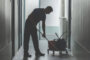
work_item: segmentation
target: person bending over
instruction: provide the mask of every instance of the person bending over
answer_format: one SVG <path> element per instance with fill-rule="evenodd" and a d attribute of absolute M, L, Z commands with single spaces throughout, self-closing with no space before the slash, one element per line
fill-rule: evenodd
<path fill-rule="evenodd" d="M 24 35 L 24 57 L 27 57 L 25 58 L 30 57 L 32 56 L 28 54 L 29 44 L 30 35 L 31 35 L 34 46 L 35 50 L 35 55 L 38 56 L 44 56 L 44 54 L 40 52 L 39 47 L 38 39 L 37 32 L 37 28 L 36 27 L 39 22 L 42 21 L 42 28 L 43 32 L 42 36 L 45 37 L 46 37 L 45 30 L 45 26 L 46 14 L 48 14 L 52 12 L 53 10 L 51 6 L 47 6 L 44 10 L 44 8 L 38 8 L 34 9 L 34 10 L 28 17 L 25 24 Z"/>

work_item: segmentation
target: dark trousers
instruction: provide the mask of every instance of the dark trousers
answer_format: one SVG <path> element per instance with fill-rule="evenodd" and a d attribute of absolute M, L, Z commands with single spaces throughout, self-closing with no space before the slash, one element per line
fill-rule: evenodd
<path fill-rule="evenodd" d="M 30 35 L 31 35 L 33 43 L 35 50 L 36 53 L 40 52 L 39 48 L 38 39 L 36 26 L 31 26 L 34 24 L 29 24 L 31 23 L 26 21 L 25 25 L 24 36 L 24 56 L 28 54 L 29 45 Z"/>

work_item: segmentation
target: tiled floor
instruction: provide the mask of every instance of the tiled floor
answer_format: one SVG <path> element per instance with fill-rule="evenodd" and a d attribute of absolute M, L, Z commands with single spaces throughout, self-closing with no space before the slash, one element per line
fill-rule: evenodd
<path fill-rule="evenodd" d="M 41 40 L 39 41 L 40 47 L 41 52 L 45 53 L 45 56 L 41 57 L 43 56 L 39 57 L 35 57 L 35 55 L 33 54 L 35 54 L 33 46 L 32 41 L 30 41 L 30 48 L 32 49 L 29 49 L 29 53 L 33 56 L 30 58 L 27 59 L 29 60 L 76 60 L 75 57 L 71 56 L 70 52 L 69 55 L 66 55 L 64 51 L 63 54 L 63 56 L 61 56 L 60 57 L 59 52 L 55 52 L 55 56 L 52 55 L 52 51 L 51 50 L 49 54 L 47 54 L 48 45 L 46 40 Z M 23 49 L 22 47 L 13 59 L 14 60 L 23 60 Z"/>

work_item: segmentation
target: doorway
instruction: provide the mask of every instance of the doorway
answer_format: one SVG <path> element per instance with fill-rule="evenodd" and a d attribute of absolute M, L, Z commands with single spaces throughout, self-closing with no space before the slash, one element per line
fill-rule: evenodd
<path fill-rule="evenodd" d="M 38 8 L 44 8 L 49 5 L 53 7 L 54 8 L 54 12 L 50 15 L 47 16 L 46 23 L 46 28 L 47 38 L 49 38 L 51 40 L 57 38 L 55 35 L 55 33 L 58 33 L 59 37 L 65 32 L 66 32 L 63 37 L 66 39 L 64 40 L 67 40 L 68 49 L 70 49 L 71 43 L 69 42 L 71 42 L 70 38 L 71 34 L 71 0 L 58 0 L 60 1 L 56 0 L 44 0 L 46 1 L 40 0 L 36 0 L 38 1 L 34 0 L 33 1 L 31 0 L 26 0 L 28 1 L 24 0 L 25 5 L 24 3 L 25 6 L 23 7 L 25 8 L 24 10 L 25 16 L 25 20 L 26 20 L 28 16 L 33 10 L 33 9 Z M 38 31 L 38 34 L 39 40 L 43 40 L 44 39 L 40 33 Z M 37 27 L 39 30 L 40 28 L 41 33 L 42 32 L 41 23 L 42 22 L 40 22 Z"/>
<path fill-rule="evenodd" d="M 11 1 L 12 3 L 12 12 L 11 10 L 12 16 L 12 23 L 11 21 L 12 25 L 12 31 L 11 29 L 12 33 L 12 56 L 13 58 L 22 45 L 22 34 L 23 36 L 22 29 L 22 0 L 13 0 Z"/>
<path fill-rule="evenodd" d="M 53 12 L 47 15 L 46 16 L 46 37 L 50 40 L 56 39 L 57 37 L 56 38 L 55 33 L 58 33 L 59 37 L 62 33 L 62 28 L 60 28 L 60 24 L 61 22 L 59 18 L 60 18 L 61 11 L 60 13 L 61 9 L 60 10 L 61 6 L 60 3 L 62 2 L 59 0 L 44 0 L 46 1 L 40 0 L 40 8 L 46 8 L 47 6 L 51 6 L 53 8 Z M 41 21 L 39 27 L 40 31 L 42 31 L 42 24 Z M 40 40 L 43 40 L 44 39 L 40 33 Z"/>

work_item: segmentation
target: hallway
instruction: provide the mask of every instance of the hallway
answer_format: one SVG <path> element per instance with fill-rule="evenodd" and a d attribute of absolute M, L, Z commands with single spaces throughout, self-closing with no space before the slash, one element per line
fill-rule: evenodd
<path fill-rule="evenodd" d="M 57 51 L 55 51 L 55 56 L 52 56 L 52 51 L 49 52 L 51 53 L 47 54 L 48 45 L 46 40 L 41 40 L 39 41 L 40 47 L 41 52 L 45 53 L 45 56 L 37 57 L 35 57 L 34 52 L 35 54 L 33 46 L 32 41 L 30 41 L 30 48 L 32 49 L 29 49 L 29 53 L 33 56 L 32 57 L 27 59 L 30 60 L 76 60 L 75 57 L 71 56 L 70 51 L 69 54 L 70 55 L 66 55 L 64 51 L 62 56 L 59 56 L 59 52 Z M 21 48 L 14 58 L 12 59 L 15 60 L 23 60 L 23 47 L 21 47 Z"/>
<path fill-rule="evenodd" d="M 58 33 L 59 37 L 60 35 L 61 37 L 62 33 L 66 32 L 68 33 L 63 36 L 67 42 L 68 47 L 71 51 L 71 52 L 69 50 L 69 55 L 65 55 L 65 52 L 63 52 L 63 56 L 59 56 L 59 52 L 57 51 L 55 52 L 55 56 L 52 56 L 52 52 L 51 50 L 49 54 L 47 54 L 48 45 L 47 41 L 42 38 L 42 34 L 41 36 L 39 32 L 38 35 L 40 47 L 41 52 L 45 53 L 45 55 L 43 58 L 42 56 L 37 58 L 34 54 L 36 54 L 35 53 L 32 42 L 31 40 L 29 47 L 30 46 L 29 52 L 32 56 L 33 57 L 27 59 L 30 60 L 90 60 L 90 25 L 90 0 L 0 0 L 0 60 L 23 60 L 23 47 L 24 33 L 24 29 L 25 23 L 29 15 L 35 8 L 45 8 L 47 6 L 52 6 L 54 12 L 49 15 L 47 15 L 46 30 L 47 35 L 46 33 L 48 39 L 51 40 L 55 38 L 56 38 L 55 33 Z M 41 23 L 36 27 L 42 32 L 41 27 L 42 29 Z M 72 54 L 71 53 L 72 51 Z"/>

